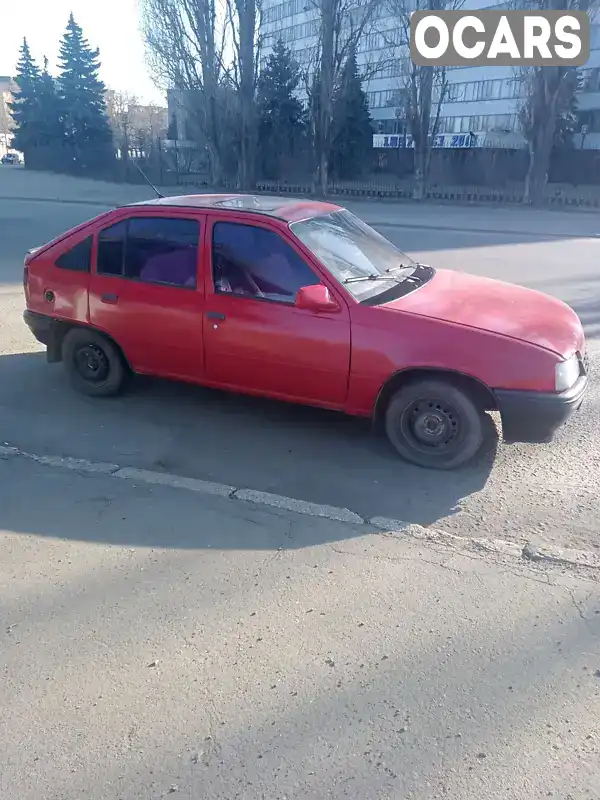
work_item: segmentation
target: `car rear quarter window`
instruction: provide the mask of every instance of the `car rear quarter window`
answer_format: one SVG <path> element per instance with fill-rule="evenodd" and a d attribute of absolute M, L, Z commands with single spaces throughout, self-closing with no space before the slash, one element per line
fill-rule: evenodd
<path fill-rule="evenodd" d="M 56 260 L 55 264 L 58 268 L 71 271 L 84 272 L 90 272 L 91 268 L 92 245 L 93 237 L 90 236 L 85 239 L 61 254 Z"/>

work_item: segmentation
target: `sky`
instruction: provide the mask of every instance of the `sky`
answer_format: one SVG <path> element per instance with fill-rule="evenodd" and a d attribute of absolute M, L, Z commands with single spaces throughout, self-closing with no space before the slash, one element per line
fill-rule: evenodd
<path fill-rule="evenodd" d="M 71 11 L 91 45 L 100 49 L 101 72 L 100 76 L 108 88 L 135 94 L 141 102 L 166 105 L 166 95 L 154 85 L 144 59 L 144 45 L 139 29 L 139 12 L 137 0 L 40 0 L 18 0 L 5 9 L 0 26 L 0 75 L 14 76 L 19 50 L 23 37 L 27 39 L 33 55 L 41 66 L 44 54 L 48 59 L 50 71 L 55 74 L 59 45 Z"/>

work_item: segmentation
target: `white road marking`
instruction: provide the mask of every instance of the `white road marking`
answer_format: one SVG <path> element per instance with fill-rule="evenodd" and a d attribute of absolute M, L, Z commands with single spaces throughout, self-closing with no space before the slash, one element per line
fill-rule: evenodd
<path fill-rule="evenodd" d="M 535 546 L 525 541 L 521 544 L 495 539 L 463 537 L 435 528 L 383 517 L 364 518 L 346 508 L 313 503 L 285 496 L 253 490 L 177 475 L 69 457 L 31 454 L 6 443 L 0 446 L 0 459 L 23 458 L 51 468 L 60 468 L 88 474 L 101 474 L 139 484 L 159 485 L 227 498 L 233 501 L 249 502 L 259 505 L 278 508 L 303 515 L 328 519 L 349 524 L 364 525 L 376 528 L 383 534 L 402 536 L 439 544 L 453 550 L 486 553 L 528 561 L 557 565 L 600 569 L 600 554 L 595 552 L 555 547 L 549 543 Z"/>

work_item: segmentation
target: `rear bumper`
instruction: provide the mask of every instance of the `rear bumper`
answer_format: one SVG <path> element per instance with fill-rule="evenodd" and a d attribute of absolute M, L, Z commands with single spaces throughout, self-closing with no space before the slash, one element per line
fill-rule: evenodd
<path fill-rule="evenodd" d="M 507 390 L 495 390 L 494 393 L 501 416 L 504 442 L 546 443 L 552 440 L 557 430 L 581 407 L 588 384 L 588 375 L 581 375 L 572 388 L 560 394 Z"/>
<path fill-rule="evenodd" d="M 55 334 L 56 321 L 51 317 L 27 310 L 23 311 L 23 319 L 36 339 L 41 343 L 47 345 L 54 338 Z"/>
<path fill-rule="evenodd" d="M 59 322 L 53 318 L 48 316 L 27 310 L 24 310 L 23 317 L 25 322 L 36 339 L 47 348 L 47 358 L 49 362 L 61 361 L 61 350 L 59 332 Z"/>

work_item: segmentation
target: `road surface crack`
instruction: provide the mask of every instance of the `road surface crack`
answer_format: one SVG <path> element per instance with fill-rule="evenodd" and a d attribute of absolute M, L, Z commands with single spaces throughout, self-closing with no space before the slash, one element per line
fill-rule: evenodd
<path fill-rule="evenodd" d="M 363 560 L 369 560 L 382 561 L 390 563 L 411 563 L 418 562 L 441 568 L 458 575 L 463 575 L 465 572 L 458 568 L 447 566 L 447 563 L 443 562 L 430 560 L 419 556 L 410 556 L 371 554 L 360 553 L 344 550 L 334 545 L 330 545 L 331 550 L 338 554 L 354 557 Z"/>
<path fill-rule="evenodd" d="M 573 589 L 569 587 L 565 587 L 566 590 L 572 602 L 572 604 L 581 619 L 588 624 L 589 622 L 589 618 L 585 614 L 580 604 L 576 599 Z"/>

